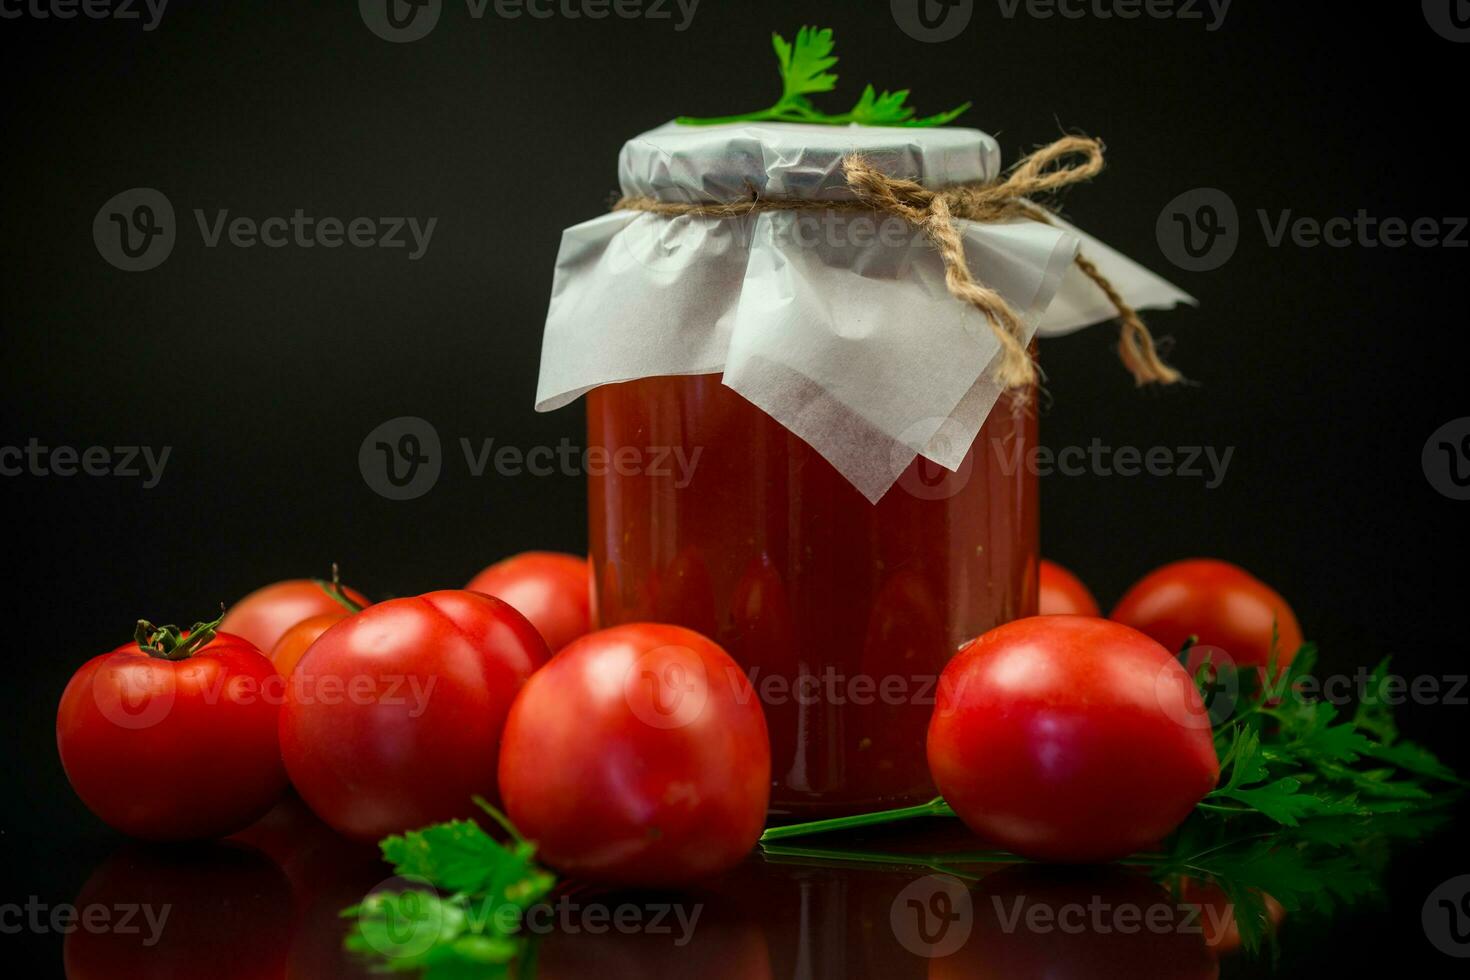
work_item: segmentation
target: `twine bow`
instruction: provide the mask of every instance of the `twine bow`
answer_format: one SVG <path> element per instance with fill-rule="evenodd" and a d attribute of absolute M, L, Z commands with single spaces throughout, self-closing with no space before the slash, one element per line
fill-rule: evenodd
<path fill-rule="evenodd" d="M 614 210 L 635 210 L 668 216 L 691 215 L 722 218 L 740 217 L 762 211 L 876 211 L 893 215 L 922 231 L 938 250 L 944 266 L 947 291 L 975 308 L 985 317 L 1003 350 L 996 377 L 1008 389 L 1035 384 L 1038 370 L 1027 349 L 1022 319 L 999 292 L 976 280 L 966 263 L 961 232 L 955 219 L 992 223 L 1024 218 L 1051 223 L 1050 212 L 1030 199 L 1095 177 L 1103 169 L 1103 146 L 1097 139 L 1069 136 L 1048 144 L 1019 161 L 1003 179 L 930 189 L 910 179 L 888 176 L 857 153 L 843 159 L 844 177 L 854 199 L 833 201 L 757 197 L 722 203 L 668 202 L 645 196 L 623 197 L 614 204 Z M 1102 291 L 1117 312 L 1121 327 L 1118 354 L 1138 384 L 1179 382 L 1182 376 L 1159 357 L 1153 338 L 1139 316 L 1091 261 L 1079 253 L 1074 260 L 1080 270 Z"/>

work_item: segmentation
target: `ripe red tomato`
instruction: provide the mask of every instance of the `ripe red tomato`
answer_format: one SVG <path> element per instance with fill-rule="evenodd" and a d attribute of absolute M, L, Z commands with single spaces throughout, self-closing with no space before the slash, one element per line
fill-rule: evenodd
<path fill-rule="evenodd" d="M 586 558 L 555 552 L 533 551 L 519 554 L 490 565 L 473 578 L 465 589 L 495 596 L 510 604 L 533 623 L 553 653 L 590 630 L 590 583 L 588 562 Z"/>
<path fill-rule="evenodd" d="M 353 614 L 344 609 L 308 617 L 290 627 L 270 650 L 268 656 L 282 677 L 289 677 L 308 648 L 332 626 Z"/>
<path fill-rule="evenodd" d="M 315 615 L 339 611 L 351 614 L 368 605 L 370 601 L 357 590 L 328 581 L 312 579 L 295 579 L 278 582 L 261 588 L 249 594 L 230 607 L 221 625 L 222 630 L 241 636 L 263 651 L 270 651 L 289 628 L 302 620 Z M 340 594 L 334 594 L 334 589 L 340 589 Z"/>
<path fill-rule="evenodd" d="M 1069 614 L 1096 617 L 1101 615 L 1099 605 L 1085 584 L 1069 570 L 1058 564 L 1044 559 L 1040 562 L 1039 575 L 1039 614 L 1044 615 L 1056 615 Z"/>
<path fill-rule="evenodd" d="M 1031 617 L 997 627 L 964 647 L 944 670 L 927 739 L 928 762 L 940 792 L 972 831 L 1018 854 L 1041 860 L 1091 862 L 1121 858 L 1168 835 L 1218 781 L 1218 765 L 1205 708 L 1191 678 L 1167 650 L 1141 633 L 1107 620 L 1069 615 Z"/>
<path fill-rule="evenodd" d="M 277 721 L 284 682 L 266 657 L 241 637 L 215 631 L 217 624 L 200 624 L 186 640 L 170 626 L 158 631 L 140 626 L 140 641 L 91 659 L 76 672 L 63 693 L 57 714 L 57 743 L 63 767 L 78 796 L 102 821 L 131 836 L 158 841 L 219 837 L 244 828 L 271 808 L 287 786 L 277 739 Z"/>
<path fill-rule="evenodd" d="M 539 856 L 558 870 L 587 879 L 646 886 L 676 885 L 730 868 L 748 854 L 762 831 L 770 788 L 770 750 L 763 710 L 746 676 L 722 648 L 696 632 L 670 625 L 630 624 L 590 634 L 570 644 L 527 683 L 511 709 L 501 748 L 499 786 L 509 817 L 527 837 L 539 843 Z"/>
<path fill-rule="evenodd" d="M 473 794 L 494 795 L 501 730 L 515 693 L 550 654 L 536 629 L 506 602 L 475 592 L 448 590 L 379 603 L 331 627 L 309 648 L 290 678 L 280 721 L 281 751 L 293 784 L 311 809 L 338 832 L 355 839 L 372 840 L 430 823 L 474 815 Z"/>
<path fill-rule="evenodd" d="M 1223 649 L 1237 666 L 1265 666 L 1269 663 L 1273 626 L 1279 631 L 1278 664 L 1284 666 L 1291 662 L 1303 641 L 1302 631 L 1290 606 L 1280 594 L 1236 565 L 1214 559 L 1194 559 L 1175 562 L 1152 571 L 1132 586 L 1111 613 L 1110 618 L 1146 633 L 1176 654 L 1191 635 L 1197 636 L 1201 645 Z"/>

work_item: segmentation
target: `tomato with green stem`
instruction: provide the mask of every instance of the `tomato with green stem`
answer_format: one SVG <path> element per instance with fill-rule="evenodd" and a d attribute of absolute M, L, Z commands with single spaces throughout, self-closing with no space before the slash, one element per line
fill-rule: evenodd
<path fill-rule="evenodd" d="M 293 579 L 267 585 L 247 595 L 229 608 L 221 625 L 221 630 L 243 637 L 262 651 L 271 651 L 290 627 L 309 617 L 330 613 L 343 612 L 351 614 L 370 604 L 362 593 L 341 584 L 335 563 L 330 580 L 312 579 Z"/>
<path fill-rule="evenodd" d="M 56 727 L 58 749 L 66 775 L 83 803 L 104 822 L 127 834 L 152 841 L 220 837 L 248 826 L 278 800 L 287 785 L 276 732 L 283 681 L 271 663 L 248 641 L 220 630 L 218 620 L 183 631 L 139 621 L 135 642 L 89 660 L 73 676 L 60 699 Z"/>

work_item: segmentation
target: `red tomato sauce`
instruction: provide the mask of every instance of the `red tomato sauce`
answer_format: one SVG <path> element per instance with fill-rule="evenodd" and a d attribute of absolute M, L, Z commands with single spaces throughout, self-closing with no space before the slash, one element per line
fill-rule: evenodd
<path fill-rule="evenodd" d="M 772 812 L 797 816 L 825 816 L 921 802 L 936 794 L 925 761 L 924 741 L 939 674 L 962 643 L 1001 623 L 1037 612 L 1037 480 L 1025 462 L 1037 436 L 1034 410 L 1014 414 L 1005 402 L 996 407 L 957 474 L 919 458 L 875 506 L 806 443 L 710 375 L 652 378 L 600 387 L 588 393 L 590 548 L 594 578 L 593 616 L 599 628 L 641 620 L 673 623 L 700 631 L 722 645 L 744 669 L 765 709 L 772 746 Z"/>

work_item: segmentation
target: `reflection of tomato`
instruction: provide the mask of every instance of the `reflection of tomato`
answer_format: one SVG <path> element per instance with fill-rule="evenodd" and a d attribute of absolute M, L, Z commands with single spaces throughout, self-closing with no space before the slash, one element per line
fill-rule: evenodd
<path fill-rule="evenodd" d="M 1199 917 L 1206 945 L 1218 954 L 1227 954 L 1239 949 L 1241 945 L 1241 937 L 1234 906 L 1219 885 L 1185 877 L 1180 883 L 1180 902 L 1184 905 L 1200 907 Z M 1267 918 L 1266 931 L 1273 932 L 1285 918 L 1285 909 L 1272 895 L 1262 894 L 1262 900 Z"/>
<path fill-rule="evenodd" d="M 247 826 L 278 801 L 286 785 L 277 739 L 277 719 L 283 682 L 268 660 L 242 638 L 214 630 L 212 625 L 198 628 L 189 640 L 161 630 L 151 634 L 147 652 L 136 642 L 90 660 L 77 671 L 62 694 L 56 725 L 58 750 L 69 781 L 88 808 L 109 825 L 129 835 L 155 841 L 219 837 Z"/>
<path fill-rule="evenodd" d="M 350 613 L 369 604 L 367 598 L 355 590 L 344 586 L 341 591 L 345 599 L 332 594 L 333 583 L 319 580 L 297 579 L 274 583 L 252 592 L 230 607 L 221 625 L 221 629 L 243 637 L 263 651 L 270 651 L 289 628 L 304 619 L 319 614 L 342 611 Z"/>
<path fill-rule="evenodd" d="M 1223 649 L 1238 666 L 1265 666 L 1269 659 L 1274 624 L 1279 633 L 1279 663 L 1283 666 L 1291 661 L 1304 639 L 1294 613 L 1281 595 L 1241 568 L 1227 562 L 1210 559 L 1190 559 L 1160 567 L 1133 584 L 1109 617 L 1150 635 L 1168 649 L 1177 652 L 1191 635 L 1197 636 L 1200 644 Z"/>
<path fill-rule="evenodd" d="M 998 626 L 963 648 L 945 670 L 928 736 L 928 760 L 939 790 L 968 826 L 984 837 L 1022 856 L 1059 861 L 1103 861 L 1122 857 L 1164 837 L 1178 825 L 1218 780 L 1218 763 L 1202 700 L 1189 676 L 1168 651 L 1139 632 L 1106 620 L 1076 616 L 1038 616 Z"/>
<path fill-rule="evenodd" d="M 329 612 L 311 616 L 291 626 L 269 652 L 269 658 L 283 677 L 289 677 L 297 664 L 310 646 L 329 628 L 352 614 L 344 609 L 335 612 Z"/>
<path fill-rule="evenodd" d="M 651 896 L 643 900 L 625 891 L 606 897 L 549 905 L 532 912 L 527 931 L 536 934 L 549 929 L 537 948 L 535 980 L 563 980 L 596 977 L 600 980 L 644 980 L 648 978 L 685 976 L 709 980 L 768 980 L 773 976 L 769 954 L 763 933 L 744 908 L 712 896 Z M 602 923 L 630 922 L 630 927 L 604 927 Z"/>
<path fill-rule="evenodd" d="M 552 654 L 589 630 L 590 578 L 586 558 L 555 552 L 532 551 L 519 554 L 490 565 L 473 578 L 465 589 L 494 596 L 508 603 L 528 618 L 541 634 Z"/>
<path fill-rule="evenodd" d="M 357 904 L 389 876 L 375 846 L 341 837 L 318 818 L 292 793 L 282 803 L 254 825 L 232 838 L 257 848 L 275 861 L 290 881 L 293 926 L 285 978 L 360 978 L 383 977 L 370 959 L 346 952 L 342 943 L 351 923 L 339 915 L 342 909 Z"/>
<path fill-rule="evenodd" d="M 572 643 L 529 679 L 511 710 L 502 743 L 499 782 L 508 815 L 553 867 L 576 876 L 625 884 L 672 885 L 729 868 L 750 852 L 762 830 L 769 792 L 770 752 L 763 712 L 746 676 L 720 646 L 690 630 L 668 625 L 630 624 L 590 634 Z"/>
<path fill-rule="evenodd" d="M 1161 980 L 1209 980 L 1218 976 L 1219 968 L 1206 949 L 1198 924 L 1161 886 L 1136 871 L 1122 868 L 1065 868 L 1018 865 L 987 876 L 972 895 L 973 928 L 967 942 L 957 953 L 930 961 L 930 980 L 985 978 L 1147 978 Z"/>
<path fill-rule="evenodd" d="M 66 936 L 63 956 L 68 980 L 99 978 L 208 977 L 214 980 L 282 977 L 290 935 L 290 891 L 283 874 L 265 857 L 243 845 L 214 843 L 164 849 L 128 846 L 104 861 L 86 882 L 75 902 L 80 915 L 76 930 Z M 110 914 L 106 924 L 87 928 L 85 915 L 99 915 L 101 909 Z"/>
<path fill-rule="evenodd" d="M 1085 584 L 1067 568 L 1045 559 L 1040 562 L 1039 583 L 1040 590 L 1039 609 L 1040 615 L 1052 615 L 1069 614 L 1097 617 L 1101 614 L 1098 604 Z"/>
<path fill-rule="evenodd" d="M 546 645 L 532 625 L 504 601 L 478 593 L 450 590 L 379 603 L 335 625 L 313 643 L 294 671 L 281 713 L 281 751 L 293 784 L 313 811 L 341 833 L 366 841 L 433 822 L 474 815 L 473 794 L 493 795 L 500 734 L 509 705 L 522 684 L 548 656 Z"/>

